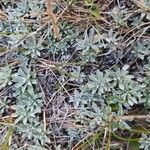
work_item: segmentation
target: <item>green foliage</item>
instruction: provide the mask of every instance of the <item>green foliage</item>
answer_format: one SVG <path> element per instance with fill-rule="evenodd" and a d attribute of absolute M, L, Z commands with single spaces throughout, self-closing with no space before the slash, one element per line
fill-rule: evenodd
<path fill-rule="evenodd" d="M 148 0 L 144 0 L 144 5 L 146 6 L 150 6 L 150 1 Z"/>
<path fill-rule="evenodd" d="M 27 89 L 28 90 L 22 93 L 19 93 L 18 98 L 17 96 L 18 101 L 17 105 L 14 106 L 15 114 L 15 116 L 17 116 L 16 122 L 21 121 L 19 120 L 23 121 L 24 124 L 26 124 L 28 120 L 32 119 L 32 118 L 36 117 L 36 114 L 41 113 L 42 102 L 41 99 L 41 94 L 35 93 L 34 92 L 33 88 L 30 87 Z"/>
<path fill-rule="evenodd" d="M 96 4 L 94 4 L 94 0 L 84 0 L 85 4 L 85 6 L 88 6 L 91 13 L 94 17 L 99 18 L 100 16 L 100 10 L 98 5 Z"/>
<path fill-rule="evenodd" d="M 80 58 L 84 61 L 88 62 L 89 61 L 95 61 L 98 56 L 102 51 L 102 49 L 106 50 L 107 48 L 108 53 L 109 53 L 117 49 L 117 46 L 118 42 L 120 39 L 119 33 L 115 32 L 115 34 L 112 29 L 107 32 L 100 35 L 94 28 L 90 28 L 89 30 L 85 30 L 85 31 L 82 37 L 78 37 L 76 40 L 76 43 L 73 45 L 77 48 L 75 49 L 80 52 Z"/>
<path fill-rule="evenodd" d="M 111 77 L 113 82 L 112 83 L 114 88 L 111 89 L 113 89 L 113 93 L 112 96 L 109 97 L 109 103 L 110 105 L 114 104 L 118 104 L 119 109 L 120 111 L 118 112 L 122 112 L 123 111 L 122 108 L 123 106 L 127 108 L 127 109 L 132 108 L 129 106 L 132 106 L 136 104 L 144 102 L 142 100 L 142 98 L 143 86 L 138 84 L 139 83 L 134 81 L 134 76 L 129 74 L 128 69 L 127 71 L 128 67 L 126 64 L 122 69 L 122 70 L 118 68 L 114 71 L 112 71 L 109 73 Z"/>
<path fill-rule="evenodd" d="M 86 92 L 85 94 L 83 89 L 81 92 L 79 92 L 76 90 L 74 91 L 74 95 L 75 96 L 71 97 L 70 102 L 74 102 L 75 107 L 76 109 L 79 105 L 83 106 L 81 105 L 87 104 L 92 101 L 93 97 L 91 94 L 86 91 Z"/>
<path fill-rule="evenodd" d="M 44 131 L 42 126 L 39 122 L 35 121 L 33 122 L 32 123 L 32 124 L 27 123 L 24 125 L 20 125 L 18 129 L 18 131 L 23 135 L 23 139 L 24 138 L 28 137 L 29 140 L 33 140 L 35 143 L 35 145 L 44 145 L 44 143 L 49 142 L 51 141 L 47 138 L 45 131 Z"/>

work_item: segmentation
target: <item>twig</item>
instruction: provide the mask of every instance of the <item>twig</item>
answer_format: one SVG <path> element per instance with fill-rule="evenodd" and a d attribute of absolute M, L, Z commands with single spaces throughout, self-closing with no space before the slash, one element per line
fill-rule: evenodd
<path fill-rule="evenodd" d="M 57 19 L 59 19 L 64 13 L 72 3 L 74 1 L 72 0 L 69 2 L 69 3 L 59 15 Z"/>
<path fill-rule="evenodd" d="M 150 119 L 150 115 L 128 115 L 126 116 L 119 116 L 113 119 L 115 121 L 124 120 L 125 121 L 137 119 L 143 120 L 144 119 Z"/>
<path fill-rule="evenodd" d="M 77 150 L 77 147 L 88 138 L 91 136 L 93 136 L 93 133 L 89 133 L 89 134 L 77 143 L 71 150 Z"/>
<path fill-rule="evenodd" d="M 150 25 L 150 22 L 146 22 L 148 23 L 143 23 L 136 27 L 132 29 L 123 36 L 123 39 L 130 33 L 136 29 L 146 25 Z M 130 39 L 131 39 L 131 37 L 125 41 L 123 44 L 123 46 L 125 42 L 126 44 L 129 40 Z M 133 34 L 132 37 L 134 36 Z"/>
<path fill-rule="evenodd" d="M 47 13 L 50 19 L 52 24 L 52 28 L 54 33 L 54 36 L 55 38 L 60 40 L 61 37 L 59 32 L 59 28 L 57 24 L 58 19 L 57 18 L 55 14 L 53 13 L 52 4 L 51 0 L 45 0 L 46 3 Z"/>
<path fill-rule="evenodd" d="M 145 5 L 144 4 L 144 0 L 139 0 L 141 1 L 135 0 L 131 0 L 131 1 L 143 10 L 147 12 L 150 12 L 150 7 Z"/>
<path fill-rule="evenodd" d="M 102 146 L 102 150 L 104 149 L 104 147 L 105 143 L 108 130 L 108 128 L 105 128 L 104 136 L 103 139 Z"/>
<path fill-rule="evenodd" d="M 8 17 L 1 9 L 0 11 L 0 20 L 6 21 L 8 18 Z"/>
<path fill-rule="evenodd" d="M 46 114 L 44 109 L 43 114 L 43 118 L 44 130 L 46 133 Z"/>

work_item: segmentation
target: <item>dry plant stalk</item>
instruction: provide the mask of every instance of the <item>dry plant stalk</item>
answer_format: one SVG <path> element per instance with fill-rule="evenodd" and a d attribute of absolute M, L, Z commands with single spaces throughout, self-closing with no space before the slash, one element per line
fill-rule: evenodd
<path fill-rule="evenodd" d="M 58 20 L 56 16 L 53 12 L 52 5 L 52 1 L 50 0 L 45 0 L 46 3 L 47 13 L 49 17 L 52 24 L 52 28 L 54 33 L 54 36 L 55 38 L 60 40 L 61 36 L 60 37 L 60 33 L 59 30 L 60 32 L 57 22 Z"/>
<path fill-rule="evenodd" d="M 150 119 L 150 115 L 128 115 L 124 116 L 119 116 L 115 118 L 114 117 L 114 121 L 122 120 L 127 121 L 131 120 L 131 121 L 135 119 L 145 120 L 146 119 Z"/>
<path fill-rule="evenodd" d="M 144 2 L 144 0 L 132 0 L 132 2 L 133 2 L 139 7 L 143 10 L 149 12 L 150 12 L 150 7 L 145 5 Z"/>
<path fill-rule="evenodd" d="M 1 9 L 0 12 L 0 20 L 6 21 L 8 17 Z"/>

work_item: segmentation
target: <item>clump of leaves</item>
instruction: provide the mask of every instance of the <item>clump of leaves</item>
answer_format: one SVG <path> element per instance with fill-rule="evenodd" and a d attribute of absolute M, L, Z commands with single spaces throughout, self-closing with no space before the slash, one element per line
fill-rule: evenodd
<path fill-rule="evenodd" d="M 26 39 L 24 44 L 22 44 L 22 47 L 25 48 L 24 54 L 28 56 L 29 55 L 31 55 L 31 57 L 35 58 L 41 55 L 40 51 L 44 49 L 43 45 L 42 47 L 43 39 L 41 38 L 37 43 L 36 38 L 37 37 L 33 36 L 31 37 L 30 37 Z"/>
<path fill-rule="evenodd" d="M 18 90 L 20 88 L 23 93 L 24 93 L 28 86 L 31 87 L 32 87 L 32 85 L 37 83 L 35 78 L 36 76 L 35 72 L 33 71 L 32 73 L 31 68 L 27 68 L 26 66 L 23 67 L 19 68 L 17 73 L 13 74 L 13 82 L 15 82 L 15 86 Z"/>
<path fill-rule="evenodd" d="M 149 52 L 150 50 L 149 41 L 146 35 L 148 30 L 149 13 L 144 11 L 139 10 L 135 13 L 135 6 L 132 13 L 132 3 L 128 5 L 127 1 L 117 1 L 118 5 L 104 1 L 104 6 L 94 0 L 76 1 L 67 1 L 70 4 L 66 7 L 67 2 L 63 1 L 54 2 L 54 8 L 53 12 L 59 16 L 59 25 L 60 33 L 62 38 L 58 41 L 53 35 L 52 27 L 49 23 L 43 24 L 47 17 L 46 9 L 44 0 L 29 1 L 25 0 L 16 1 L 2 0 L 0 3 L 2 9 L 7 15 L 7 20 L 0 20 L 0 29 L 2 36 L 0 44 L 3 50 L 7 50 L 11 54 L 14 50 L 16 54 L 15 61 L 16 63 L 12 65 L 3 64 L 0 68 L 0 99 L 0 112 L 8 118 L 7 110 L 11 110 L 16 136 L 20 136 L 15 144 L 15 137 L 10 148 L 15 149 L 25 148 L 26 149 L 48 149 L 55 143 L 53 148 L 63 149 L 62 144 L 57 139 L 59 134 L 61 138 L 67 137 L 61 134 L 66 134 L 69 140 L 67 149 L 73 146 L 74 141 L 80 140 L 98 128 L 105 128 L 106 138 L 109 137 L 107 133 L 111 131 L 130 129 L 129 121 L 124 120 L 114 121 L 117 117 L 121 118 L 132 110 L 133 106 L 139 105 L 146 106 L 147 110 L 143 110 L 148 114 L 150 103 L 150 79 Z M 142 68 L 135 77 L 135 73 L 132 69 L 131 63 L 124 59 L 126 52 L 126 48 L 130 49 L 136 58 L 142 59 L 142 63 L 147 64 L 143 67 L 138 61 L 135 68 Z M 119 61 L 115 68 L 114 66 L 108 66 L 109 70 L 102 70 L 101 60 L 106 60 L 111 61 L 112 54 L 115 54 L 119 51 L 123 56 L 117 58 Z M 78 22 L 78 17 L 81 22 L 86 22 L 86 27 L 81 23 L 85 28 L 80 29 L 80 25 L 76 28 L 68 22 L 61 22 L 65 18 L 70 17 L 70 13 L 72 19 Z M 149 149 L 149 135 L 143 134 L 140 141 L 142 149 Z M 6 60 L 10 59 L 6 52 L 1 54 L 8 64 L 13 61 Z M 58 65 L 55 69 L 50 68 L 51 64 L 57 64 L 59 60 L 67 62 Z M 59 89 L 56 89 L 55 79 L 48 74 L 50 70 L 59 84 Z M 43 75 L 42 84 L 38 84 L 38 73 Z M 86 62 L 96 65 L 95 67 L 86 69 Z M 44 64 L 39 64 L 39 57 L 46 60 Z M 50 126 L 48 121 L 55 116 L 56 117 Z M 2 93 L 9 87 L 11 88 L 11 92 Z M 144 5 L 149 7 L 149 2 L 144 0 Z M 46 104 L 46 112 L 43 112 L 44 104 Z M 81 128 L 73 128 L 77 123 Z M 76 4 L 83 9 L 77 10 Z M 130 65 L 124 65 L 124 61 L 128 63 Z M 60 124 L 60 118 L 64 118 Z M 52 144 L 49 139 L 54 140 Z M 92 14 L 87 18 L 87 14 Z M 49 79 L 54 81 L 49 83 Z M 44 85 L 45 81 L 49 84 Z M 110 8 L 109 12 L 105 11 Z M 60 135 L 61 128 L 63 130 Z M 79 65 L 75 66 L 76 62 Z M 60 71 L 63 66 L 63 71 Z M 48 142 L 48 147 L 45 146 Z M 66 12 L 61 13 L 62 10 Z M 52 94 L 47 93 L 51 91 Z M 65 114 L 64 110 L 68 112 Z M 67 123 L 67 130 L 65 123 Z M 107 145 L 109 148 L 109 141 Z"/>
<path fill-rule="evenodd" d="M 95 74 L 91 74 L 89 77 L 89 83 L 88 81 L 87 86 L 91 91 L 93 95 L 94 93 L 98 92 L 98 95 L 102 95 L 103 94 L 107 91 L 110 91 L 112 87 L 110 83 L 111 81 L 110 77 L 109 79 L 109 75 L 108 73 L 104 74 L 104 73 L 99 71 L 98 69 Z"/>
<path fill-rule="evenodd" d="M 135 57 L 139 58 L 143 60 L 145 56 L 149 56 L 150 52 L 150 49 L 149 40 L 145 40 L 142 42 L 137 41 L 136 45 L 135 45 L 133 50 L 131 51 L 135 56 Z"/>
<path fill-rule="evenodd" d="M 70 75 L 70 81 L 75 81 L 81 83 L 83 82 L 86 77 L 87 76 L 83 73 L 85 72 L 81 72 L 81 67 L 77 66 L 79 67 L 73 68 L 73 69 Z"/>
<path fill-rule="evenodd" d="M 8 98 L 9 97 L 3 97 L 5 98 L 1 98 L 0 103 L 0 111 L 2 115 L 9 107 L 8 104 L 10 101 Z"/>
<path fill-rule="evenodd" d="M 127 65 L 125 65 L 122 69 L 118 68 L 117 67 L 114 71 L 112 70 L 108 70 L 104 73 L 97 70 L 96 73 L 92 73 L 88 78 L 89 80 L 84 86 L 80 87 L 79 91 L 75 90 L 74 93 L 73 97 L 71 99 L 71 103 L 72 101 L 75 107 L 75 108 L 79 108 L 84 111 L 81 113 L 80 111 L 80 114 L 85 114 L 91 118 L 95 117 L 94 121 L 97 117 L 94 114 L 94 112 L 100 115 L 99 121 L 101 122 L 103 117 L 105 116 L 105 114 L 100 111 L 111 109 L 110 111 L 116 116 L 117 115 L 124 115 L 128 110 L 132 108 L 133 105 L 140 104 L 144 102 L 143 97 L 144 86 L 143 85 L 139 85 L 138 82 L 134 81 L 134 76 L 129 74 Z M 129 128 L 129 126 L 124 122 L 120 122 L 120 125 L 117 127 L 123 129 L 123 127 Z M 106 119 L 108 117 L 106 114 Z"/>
<path fill-rule="evenodd" d="M 77 39 L 77 43 L 75 44 L 76 50 L 81 51 L 80 53 L 81 57 L 82 60 L 87 61 L 95 61 L 95 59 L 98 53 L 102 50 L 99 49 L 102 48 L 102 45 L 99 38 L 97 38 L 97 34 L 96 34 L 94 29 L 92 27 L 89 31 L 87 30 L 86 29 L 82 37 Z"/>
<path fill-rule="evenodd" d="M 9 66 L 1 67 L 0 70 L 0 88 L 2 88 L 6 86 L 7 84 L 9 85 L 13 82 L 11 81 L 12 75 L 11 77 L 12 73 L 12 69 L 11 66 L 7 65 Z"/>
<path fill-rule="evenodd" d="M 119 9 L 117 6 L 112 9 L 114 10 L 112 10 L 110 15 L 111 15 L 116 23 L 117 24 L 121 26 L 126 26 L 127 25 L 126 20 L 124 14 L 125 14 L 125 10 L 121 9 L 123 10 Z"/>
<path fill-rule="evenodd" d="M 140 144 L 140 148 L 144 149 L 145 150 L 149 150 L 150 146 L 150 137 L 145 134 L 142 134 L 142 136 L 140 140 L 141 146 Z"/>
<path fill-rule="evenodd" d="M 32 87 L 28 87 L 28 89 L 24 92 L 19 94 L 17 98 L 18 99 L 18 103 L 13 107 L 15 111 L 15 116 L 17 117 L 16 122 L 21 121 L 19 120 L 23 121 L 24 124 L 26 124 L 28 120 L 32 119 L 32 118 L 36 117 L 36 114 L 41 113 L 41 108 L 43 104 L 42 105 L 41 94 L 35 93 L 34 92 L 34 91 Z"/>
<path fill-rule="evenodd" d="M 46 46 L 47 44 L 46 49 L 48 49 L 49 53 L 55 55 L 60 55 L 58 56 L 62 55 L 62 56 L 66 55 L 66 54 L 73 44 L 75 40 L 78 35 L 78 30 L 74 27 L 66 22 L 62 23 L 61 23 L 59 27 L 60 27 L 60 34 L 62 35 L 60 40 L 58 42 L 53 36 L 51 27 L 48 27 L 46 31 L 45 29 L 45 34 L 47 35 L 46 37 L 46 41 L 44 41 L 44 43 Z"/>

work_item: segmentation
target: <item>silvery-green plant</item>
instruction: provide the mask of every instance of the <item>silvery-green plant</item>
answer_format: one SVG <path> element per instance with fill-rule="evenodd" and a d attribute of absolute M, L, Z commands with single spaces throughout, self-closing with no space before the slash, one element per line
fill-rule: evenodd
<path fill-rule="evenodd" d="M 26 139 L 27 137 L 29 143 L 31 140 L 32 142 L 31 146 L 32 144 L 36 147 L 43 147 L 44 144 L 49 143 L 50 143 L 50 139 L 47 136 L 46 131 L 44 131 L 44 127 L 43 126 L 38 120 L 34 120 L 34 121 L 24 124 L 20 124 L 17 128 L 18 133 L 23 136 L 21 137 L 24 139 Z M 47 133 L 49 134 L 48 131 Z"/>
<path fill-rule="evenodd" d="M 24 44 L 22 44 L 22 47 L 26 49 L 24 50 L 23 54 L 28 56 L 29 55 L 34 58 L 35 58 L 41 55 L 40 50 L 41 52 L 44 48 L 42 45 L 43 41 L 42 37 L 39 41 L 37 41 L 35 36 L 30 36 L 32 37 L 29 37 L 26 39 Z"/>
<path fill-rule="evenodd" d="M 9 107 L 8 103 L 11 101 L 7 98 L 9 97 L 3 97 L 5 98 L 1 98 L 0 103 L 0 110 L 1 114 L 5 112 Z"/>
<path fill-rule="evenodd" d="M 47 44 L 46 49 L 48 49 L 49 53 L 55 55 L 64 56 L 67 52 L 68 54 L 68 49 L 69 51 L 74 42 L 78 34 L 78 33 L 77 29 L 69 24 L 68 25 L 65 21 L 64 23 L 60 23 L 60 26 L 59 24 L 61 39 L 59 41 L 53 37 L 52 31 L 51 27 L 48 27 L 47 30 L 44 31 L 47 36 L 46 37 L 46 41 L 45 39 L 44 43 L 46 46 Z"/>
<path fill-rule="evenodd" d="M 5 67 L 1 67 L 0 70 L 0 88 L 2 88 L 6 86 L 7 84 L 10 85 L 11 85 L 12 82 L 11 81 L 12 75 L 11 77 L 12 71 L 12 67 L 10 66 L 3 66 Z"/>
<path fill-rule="evenodd" d="M 82 35 L 80 39 L 80 36 L 77 40 L 76 44 L 74 45 L 77 51 L 80 51 L 81 59 L 87 61 L 95 61 L 95 59 L 97 55 L 101 50 L 102 46 L 103 48 L 103 43 L 101 43 L 100 38 L 96 32 L 92 27 L 91 29 L 88 30 L 90 31 L 86 30 L 85 29 L 83 36 Z"/>
<path fill-rule="evenodd" d="M 31 68 L 28 68 L 25 66 L 22 67 L 21 66 L 18 70 L 18 72 L 14 73 L 13 76 L 13 82 L 15 82 L 15 87 L 19 89 L 20 88 L 23 93 L 24 93 L 28 86 L 30 86 L 31 88 L 32 84 L 37 84 L 35 77 L 36 79 L 36 73 L 33 71 L 31 71 Z"/>
<path fill-rule="evenodd" d="M 89 76 L 89 80 L 86 86 L 91 90 L 92 94 L 93 94 L 97 92 L 98 92 L 99 95 L 101 95 L 105 93 L 105 92 L 109 92 L 111 90 L 112 86 L 110 83 L 111 82 L 111 78 L 110 78 L 108 73 L 104 74 L 104 73 L 99 71 L 98 69 L 94 75 L 93 73 Z"/>
<path fill-rule="evenodd" d="M 123 89 L 123 82 L 130 82 L 134 77 L 134 76 L 129 74 L 129 70 L 128 72 L 129 66 L 127 65 L 125 65 L 121 68 L 123 69 L 117 68 L 116 67 L 113 71 L 109 71 L 108 73 L 111 78 L 113 82 L 113 86 L 116 87 L 116 86 L 120 88 L 121 89 Z"/>
<path fill-rule="evenodd" d="M 73 70 L 70 75 L 70 79 L 71 81 L 75 81 L 80 83 L 84 82 L 83 81 L 86 77 L 86 75 L 82 72 L 81 71 L 81 67 L 75 67 L 77 68 L 73 68 Z"/>
<path fill-rule="evenodd" d="M 142 136 L 139 142 L 140 142 L 140 148 L 145 150 L 149 150 L 150 148 L 150 137 L 148 135 L 144 134 L 142 134 Z"/>
<path fill-rule="evenodd" d="M 123 82 L 122 85 L 121 89 L 117 89 L 116 92 L 114 89 L 113 93 L 115 102 L 117 99 L 118 103 L 119 104 L 123 103 L 121 104 L 127 108 L 131 108 L 129 107 L 132 106 L 136 104 L 141 103 L 143 102 L 142 97 L 142 89 L 143 87 L 138 85 L 138 84 L 133 81 L 129 82 Z"/>
<path fill-rule="evenodd" d="M 118 7 L 114 7 L 114 8 L 111 12 L 110 14 L 113 18 L 116 23 L 117 24 L 122 26 L 126 26 L 126 21 L 124 16 L 125 12 L 125 10 L 121 9 Z"/>
<path fill-rule="evenodd" d="M 132 51 L 131 51 L 135 56 L 135 57 L 139 58 L 143 60 L 145 56 L 149 56 L 150 52 L 150 49 L 149 40 L 146 40 L 142 42 L 138 41 L 137 42 Z"/>
<path fill-rule="evenodd" d="M 72 142 L 79 140 L 85 137 L 91 132 L 95 132 L 97 128 L 111 128 L 112 133 L 119 129 L 123 130 L 127 128 L 128 132 L 132 128 L 126 120 L 113 121 L 119 116 L 120 118 L 128 113 L 136 104 L 144 106 L 144 112 L 148 114 L 150 103 L 150 71 L 149 60 L 150 62 L 149 52 L 150 48 L 147 34 L 149 29 L 147 26 L 150 17 L 148 12 L 142 11 L 135 14 L 130 6 L 130 12 L 126 6 L 128 2 L 118 1 L 118 7 L 111 5 L 112 11 L 105 12 L 101 21 L 107 26 L 94 26 L 93 21 L 88 24 L 93 26 L 85 28 L 76 28 L 67 22 L 62 22 L 61 17 L 58 23 L 61 36 L 60 40 L 54 39 L 51 21 L 43 27 L 46 9 L 44 0 L 36 0 L 32 1 L 24 0 L 15 1 L 5 0 L 0 0 L 1 9 L 6 13 L 7 19 L 0 21 L 0 31 L 2 36 L 0 38 L 0 46 L 6 53 L 1 53 L 2 65 L 0 68 L 0 111 L 2 116 L 8 117 L 7 110 L 12 110 L 12 116 L 14 120 L 14 125 L 15 131 L 10 149 L 34 149 L 44 150 L 52 148 L 62 149 L 63 146 L 57 141 L 59 130 L 64 129 L 60 134 L 67 134 L 67 141 L 69 138 L 69 148 L 73 147 Z M 119 50 L 118 64 L 116 64 L 116 68 L 110 64 L 110 70 L 104 70 L 101 67 L 101 62 L 106 60 L 111 61 L 113 53 L 117 55 Z M 55 70 L 39 64 L 38 57 L 43 57 L 50 62 L 58 63 L 59 67 Z M 59 113 L 61 113 L 54 116 L 60 116 L 65 118 L 60 125 L 57 119 L 50 126 L 47 117 L 49 121 L 55 111 L 55 105 Z M 132 62 L 123 59 L 127 56 L 128 49 L 131 51 L 133 58 L 138 58 L 135 67 L 139 69 L 137 72 L 134 71 Z M 149 149 L 149 136 L 144 133 L 140 141 L 142 149 Z M 53 6 L 53 12 L 58 14 L 62 11 L 62 7 L 54 1 Z M 49 72 L 49 70 L 55 74 L 58 81 L 63 83 L 56 92 L 56 81 Z M 70 128 L 71 124 L 66 128 L 64 123 L 68 122 L 68 115 L 70 120 L 74 121 L 72 128 Z M 86 68 L 87 62 L 97 64 L 91 70 Z M 43 99 L 50 102 L 47 106 L 47 111 L 43 113 L 44 104 Z M 66 116 L 64 117 L 65 111 L 63 111 L 64 103 L 68 107 Z M 49 139 L 53 139 L 52 135 L 56 137 L 54 146 Z M 83 127 L 74 129 L 74 124 L 80 125 Z M 144 5 L 149 6 L 148 0 L 144 0 Z M 5 64 L 13 62 L 12 61 L 16 62 L 11 66 Z M 48 82 L 45 87 L 44 83 L 50 80 L 54 80 L 54 82 Z M 55 97 L 48 97 L 50 91 Z M 10 56 L 15 52 L 14 61 Z M 19 137 L 20 140 L 14 143 L 16 137 Z M 65 61 L 65 65 L 61 65 L 60 61 Z M 80 66 L 74 66 L 74 63 L 78 63 Z M 133 3 L 134 11 L 137 9 Z M 131 30 L 135 36 L 132 38 Z M 123 66 L 124 62 L 130 64 Z M 71 7 L 77 4 L 73 2 Z M 44 76 L 41 82 L 41 74 Z M 62 72 L 58 69 L 63 67 Z M 41 88 L 43 91 L 43 96 L 41 93 Z M 61 101 L 59 107 L 56 106 Z M 125 53 L 123 57 L 119 56 Z M 127 44 L 127 48 L 123 46 Z M 126 43 L 126 38 L 129 43 Z M 92 0 L 91 2 L 97 3 Z"/>
<path fill-rule="evenodd" d="M 43 105 L 41 96 L 43 96 L 39 93 L 35 93 L 34 89 L 32 87 L 28 87 L 28 88 L 24 93 L 20 93 L 17 97 L 17 104 L 13 107 L 15 111 L 15 116 L 17 117 L 16 122 L 19 122 L 21 120 L 24 124 L 28 123 L 26 122 L 37 115 L 35 114 L 41 113 L 41 108 Z"/>

